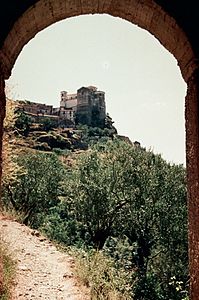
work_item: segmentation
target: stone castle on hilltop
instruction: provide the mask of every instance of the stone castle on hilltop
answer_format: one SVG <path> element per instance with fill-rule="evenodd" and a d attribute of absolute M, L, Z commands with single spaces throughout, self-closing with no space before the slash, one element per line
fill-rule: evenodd
<path fill-rule="evenodd" d="M 69 94 L 65 91 L 61 92 L 60 110 L 59 114 L 63 117 L 64 116 L 68 119 L 74 122 L 79 123 L 90 125 L 93 125 L 94 120 L 96 117 L 100 123 L 104 122 L 106 114 L 105 97 L 105 92 L 96 90 L 98 89 L 92 85 L 88 87 L 82 87 L 76 91 L 78 92 L 74 94 Z"/>
<path fill-rule="evenodd" d="M 76 91 L 77 93 L 70 94 L 66 91 L 61 92 L 60 106 L 57 108 L 52 107 L 54 106 L 44 104 L 27 101 L 21 102 L 20 108 L 21 107 L 25 113 L 35 118 L 42 116 L 43 117 L 45 116 L 62 121 L 64 120 L 70 122 L 73 124 L 79 124 L 77 123 L 85 124 L 91 126 L 98 126 L 103 127 L 104 125 L 106 114 L 105 96 L 105 92 L 101 91 L 98 91 L 96 87 L 92 86 L 82 87 Z"/>

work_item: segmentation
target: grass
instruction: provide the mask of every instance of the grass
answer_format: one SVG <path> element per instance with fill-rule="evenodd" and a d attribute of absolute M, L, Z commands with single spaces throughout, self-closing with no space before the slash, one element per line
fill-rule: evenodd
<path fill-rule="evenodd" d="M 22 213 L 18 212 L 13 208 L 9 207 L 5 207 L 5 206 L 0 208 L 0 215 L 4 216 L 5 218 L 10 220 L 20 222 L 18 223 L 23 223 L 23 219 L 24 217 Z M 1 241 L 1 236 L 0 238 L 0 243 Z"/>
<path fill-rule="evenodd" d="M 127 281 L 126 274 L 120 270 L 117 270 L 114 266 L 113 261 L 100 251 L 93 250 L 89 252 L 85 252 L 82 250 L 72 249 L 71 255 L 75 258 L 75 273 L 82 283 L 87 286 L 90 290 L 91 298 L 93 300 L 133 300 L 130 291 Z"/>
<path fill-rule="evenodd" d="M 0 286 L 0 300 L 10 300 L 12 295 L 11 294 L 11 290 L 13 282 L 14 276 L 15 278 L 16 263 L 13 259 L 7 247 L 1 238 L 0 239 L 0 274 L 0 278 L 2 278 L 2 283 Z"/>

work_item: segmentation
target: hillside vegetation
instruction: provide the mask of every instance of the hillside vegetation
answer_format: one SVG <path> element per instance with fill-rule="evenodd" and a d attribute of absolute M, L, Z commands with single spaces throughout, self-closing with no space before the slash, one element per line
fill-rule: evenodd
<path fill-rule="evenodd" d="M 137 143 L 127 142 L 118 135 L 116 130 L 112 125 L 103 129 L 95 127 L 80 126 L 74 129 L 53 128 L 49 120 L 40 125 L 31 123 L 26 114 L 14 114 L 14 121 L 5 126 L 3 193 L 3 204 L 7 211 L 14 211 L 22 223 L 41 231 L 77 257 L 77 272 L 82 281 L 91 288 L 92 299 L 176 300 L 183 300 L 188 299 L 188 262 L 187 237 L 186 173 L 183 166 L 167 163 L 161 156 L 143 148 Z"/>

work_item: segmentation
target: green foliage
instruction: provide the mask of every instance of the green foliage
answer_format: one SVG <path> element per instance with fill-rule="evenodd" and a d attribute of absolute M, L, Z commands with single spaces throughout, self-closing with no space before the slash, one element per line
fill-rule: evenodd
<path fill-rule="evenodd" d="M 53 152 L 57 154 L 57 155 L 61 155 L 68 156 L 71 154 L 71 150 L 67 149 L 53 148 Z"/>
<path fill-rule="evenodd" d="M 57 128 L 58 127 L 58 123 L 57 121 L 52 119 L 48 117 L 46 117 L 41 121 L 42 125 L 42 130 L 47 131 L 47 132 L 53 129 L 53 128 Z"/>
<path fill-rule="evenodd" d="M 42 222 L 44 215 L 48 213 L 48 209 L 58 203 L 59 188 L 59 184 L 62 179 L 63 172 L 63 168 L 61 163 L 55 154 L 47 154 L 40 153 L 36 154 L 28 154 L 18 157 L 17 161 L 19 165 L 24 167 L 25 172 L 21 175 L 16 183 L 12 186 L 5 186 L 3 192 L 3 200 L 6 206 L 12 206 L 16 211 L 21 213 L 24 224 L 30 224 L 35 227 L 36 227 Z"/>
<path fill-rule="evenodd" d="M 140 147 L 134 147 L 118 140 L 94 145 L 92 149 L 79 156 L 74 170 L 68 170 L 63 187 L 64 193 L 62 203 L 67 215 L 76 222 L 76 230 L 88 246 L 92 246 L 97 249 L 102 249 L 108 238 L 126 236 L 129 244 L 128 250 L 131 257 L 131 268 L 138 270 L 132 276 L 132 290 L 137 300 L 164 299 L 181 299 L 181 292 L 169 284 L 172 277 L 175 276 L 178 282 L 183 282 L 182 290 L 186 291 L 188 278 L 187 269 L 188 258 L 187 253 L 187 217 L 185 171 L 183 167 L 168 164 L 158 155 L 154 155 L 152 151 L 147 151 Z M 109 255 L 116 260 L 116 252 Z M 118 269 L 124 266 L 116 264 Z"/>
<path fill-rule="evenodd" d="M 133 258 L 135 254 L 136 248 L 136 243 L 132 245 L 131 244 L 126 236 L 121 236 L 123 237 L 110 237 L 107 239 L 105 244 L 103 248 L 103 252 L 108 256 L 109 256 L 114 260 L 115 266 L 119 269 L 121 268 L 127 272 L 129 278 L 134 275 L 136 269 L 133 262 Z"/>
<path fill-rule="evenodd" d="M 108 142 L 109 139 L 113 140 L 117 132 L 115 128 L 106 128 L 95 127 L 84 125 L 79 125 L 78 124 L 77 129 L 81 131 L 81 140 L 91 146 L 97 143 L 104 143 Z"/>
<path fill-rule="evenodd" d="M 108 129 L 112 134 L 113 135 L 117 134 L 117 129 L 113 126 L 114 122 L 108 113 L 107 114 L 105 118 L 104 127 L 104 129 Z"/>
<path fill-rule="evenodd" d="M 132 295 L 130 290 L 130 286 L 126 284 L 127 282 L 126 274 L 123 270 L 119 270 L 114 267 L 114 262 L 111 258 L 106 256 L 102 251 L 91 250 L 88 252 L 81 250 L 73 250 L 72 253 L 76 258 L 76 262 L 75 271 L 77 275 L 82 281 L 86 285 L 90 287 L 92 300 L 133 300 Z"/>
<path fill-rule="evenodd" d="M 92 287 L 93 299 L 179 300 L 187 298 L 188 269 L 186 181 L 185 170 L 183 166 L 170 164 L 163 160 L 160 155 L 155 155 L 152 151 L 126 143 L 115 138 L 99 143 L 95 142 L 88 150 L 77 156 L 76 160 L 72 162 L 73 167 L 65 166 L 58 160 L 58 156 L 63 154 L 60 149 L 55 149 L 54 154 L 32 154 L 19 157 L 18 164 L 26 170 L 12 186 L 5 187 L 3 200 L 5 204 L 14 207 L 16 211 L 22 213 L 24 222 L 34 227 L 39 227 L 52 239 L 66 246 L 74 246 L 85 249 L 81 258 L 81 269 L 84 274 L 79 276 Z M 107 129 L 91 128 L 82 125 L 79 129 L 86 139 L 102 136 Z"/>
<path fill-rule="evenodd" d="M 43 223 L 40 227 L 40 231 L 41 230 L 51 239 L 56 241 L 65 246 L 69 246 L 74 245 L 78 248 L 84 247 L 84 245 L 86 241 L 86 235 L 85 230 L 83 225 L 77 222 L 77 220 L 73 218 L 73 214 L 71 213 L 69 208 L 66 212 L 65 206 L 61 202 L 56 205 L 56 206 L 49 209 L 49 213 L 46 216 Z"/>
<path fill-rule="evenodd" d="M 21 133 L 25 135 L 25 137 L 28 133 L 30 129 L 30 125 L 32 124 L 32 121 L 30 117 L 22 111 L 20 111 L 17 113 L 17 117 L 15 123 L 15 127 L 19 129 Z"/>
<path fill-rule="evenodd" d="M 139 151 L 135 160 L 129 160 L 129 168 L 126 179 L 130 176 L 132 184 L 135 188 L 134 199 L 129 204 L 124 212 L 125 219 L 120 221 L 120 224 L 124 224 L 123 231 L 132 243 L 137 243 L 137 252 L 134 258 L 135 264 L 138 268 L 137 277 L 138 283 L 135 287 L 135 299 L 169 299 L 170 296 L 173 299 L 181 299 L 181 294 L 169 285 L 170 278 L 175 275 L 178 281 L 182 281 L 185 289 L 188 278 L 187 269 L 188 258 L 187 255 L 187 217 L 186 196 L 185 173 L 184 167 L 167 164 L 161 157 L 150 152 L 145 152 Z M 133 168 L 130 167 L 134 164 Z"/>
<path fill-rule="evenodd" d="M 129 200 L 126 196 L 128 187 L 125 182 L 124 178 L 122 176 L 124 164 L 123 160 L 119 160 L 120 153 L 118 157 L 114 157 L 116 153 L 116 145 L 114 145 L 112 154 L 108 149 L 109 145 L 106 143 L 107 150 L 100 152 L 100 149 L 98 145 L 92 150 L 80 156 L 77 162 L 77 168 L 70 172 L 69 172 L 63 187 L 64 191 L 64 203 L 73 213 L 76 220 L 84 225 L 90 237 L 94 247 L 101 249 L 103 246 L 107 238 L 111 233 L 117 218 L 119 218 L 121 209 L 124 207 Z"/>

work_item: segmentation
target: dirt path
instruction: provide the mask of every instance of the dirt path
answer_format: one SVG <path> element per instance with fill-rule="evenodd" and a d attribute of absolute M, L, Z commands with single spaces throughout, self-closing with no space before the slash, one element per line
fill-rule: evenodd
<path fill-rule="evenodd" d="M 89 300 L 90 298 L 85 288 L 81 287 L 78 282 L 73 273 L 73 268 L 74 262 L 71 256 L 58 251 L 55 246 L 36 231 L 32 230 L 29 228 L 14 221 L 0 217 L 0 231 L 3 239 L 9 247 L 13 256 L 17 261 L 17 275 L 14 283 L 13 296 L 13 300 L 63 300 L 67 299 L 76 300 Z"/>

